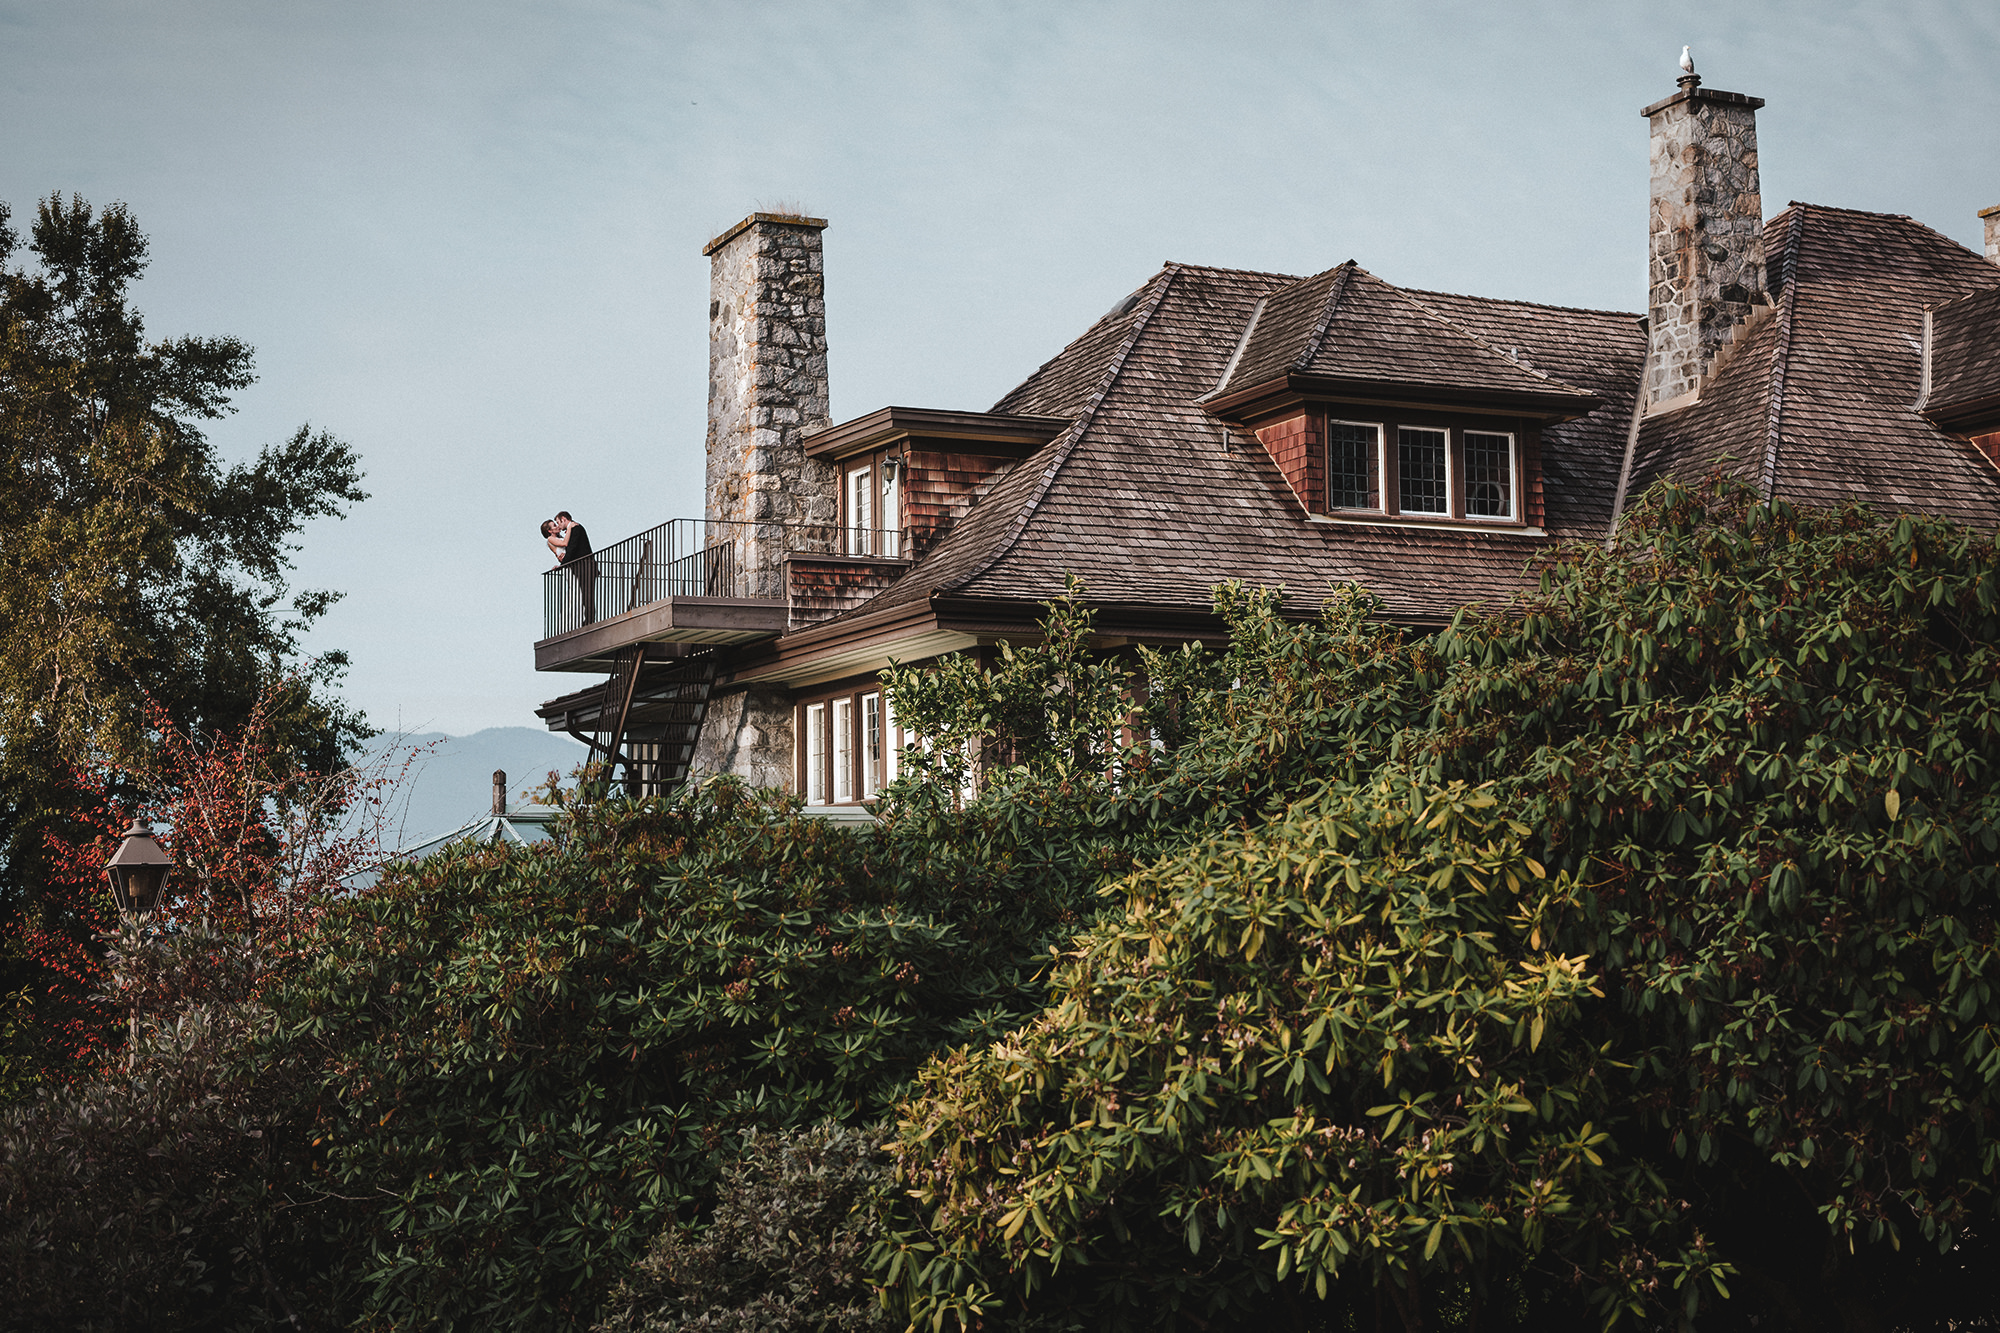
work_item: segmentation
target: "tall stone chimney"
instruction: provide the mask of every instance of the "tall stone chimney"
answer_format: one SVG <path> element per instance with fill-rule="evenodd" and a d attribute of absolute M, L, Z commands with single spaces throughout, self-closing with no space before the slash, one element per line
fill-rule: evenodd
<path fill-rule="evenodd" d="M 783 598 L 786 525 L 837 523 L 838 479 L 830 466 L 805 458 L 801 437 L 806 431 L 830 424 L 821 233 L 825 219 L 755 212 L 703 248 L 711 263 L 709 407 L 705 494 L 707 519 L 754 525 L 710 534 L 710 544 L 726 540 L 735 546 L 739 575 L 747 581 L 747 596 Z"/>
<path fill-rule="evenodd" d="M 2000 265 L 2000 204 L 1980 211 L 1979 216 L 1984 222 L 1984 253 L 1988 262 Z"/>
<path fill-rule="evenodd" d="M 1695 392 L 1717 353 L 1755 306 L 1768 303 L 1755 117 L 1763 99 L 1702 88 L 1700 77 L 1691 70 L 1679 80 L 1680 92 L 1643 109 L 1651 130 L 1651 196 L 1649 225 L 1650 343 L 1645 401 L 1649 407 Z"/>
<path fill-rule="evenodd" d="M 823 540 L 837 523 L 838 479 L 834 467 L 805 457 L 802 436 L 830 423 L 821 232 L 825 219 L 755 212 L 703 247 L 711 263 L 709 415 L 706 449 L 705 516 L 716 525 L 707 542 L 732 546 L 744 596 L 783 599 L 786 593 L 783 557 L 792 537 L 812 537 L 811 526 L 824 524 Z M 762 788 L 790 786 L 794 771 L 793 704 L 785 690 L 723 684 L 710 699 L 691 761 L 691 777 L 732 774 Z"/>

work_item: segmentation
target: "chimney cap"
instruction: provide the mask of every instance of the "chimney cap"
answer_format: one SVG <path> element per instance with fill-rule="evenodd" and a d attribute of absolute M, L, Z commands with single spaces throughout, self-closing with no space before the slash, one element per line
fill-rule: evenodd
<path fill-rule="evenodd" d="M 2000 205 L 1997 205 L 1979 210 L 1977 216 L 1983 219 L 1995 216 L 2000 214 Z"/>
<path fill-rule="evenodd" d="M 1681 80 L 1682 90 L 1669 97 L 1645 107 L 1640 114 L 1649 118 L 1680 103 L 1700 101 L 1720 104 L 1745 106 L 1754 111 L 1767 105 L 1763 99 L 1742 94 L 1700 87 L 1698 76 L 1690 75 Z M 1689 87 L 1690 82 L 1697 86 Z"/>
<path fill-rule="evenodd" d="M 795 214 L 754 212 L 717 236 L 704 246 L 702 253 L 707 256 L 712 254 L 745 230 L 758 223 L 768 223 L 817 230 L 825 229 L 829 224 L 827 219 Z"/>

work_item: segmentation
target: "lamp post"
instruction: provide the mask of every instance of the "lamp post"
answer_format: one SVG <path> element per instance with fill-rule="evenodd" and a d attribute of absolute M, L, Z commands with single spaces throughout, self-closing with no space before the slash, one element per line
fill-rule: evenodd
<path fill-rule="evenodd" d="M 135 817 L 131 826 L 104 869 L 123 921 L 136 943 L 139 931 L 157 908 L 173 862 L 154 837 L 147 821 Z M 128 1069 L 135 1060 L 139 1031 L 138 1004 L 136 997 L 131 1003 L 128 1018 Z"/>

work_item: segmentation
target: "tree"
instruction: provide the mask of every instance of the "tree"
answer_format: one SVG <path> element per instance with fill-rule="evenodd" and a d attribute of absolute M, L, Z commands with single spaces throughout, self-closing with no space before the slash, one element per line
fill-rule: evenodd
<path fill-rule="evenodd" d="M 1263 814 L 1141 871 L 1120 888 L 1125 914 L 1104 919 L 1068 954 L 1052 1010 L 996 1044 L 937 1062 L 904 1113 L 903 1169 L 922 1194 L 878 1253 L 922 1313 L 1028 1325 L 1057 1309 L 1098 1321 L 1343 1327 L 1354 1321 L 1586 1327 L 1609 1315 L 1781 1328 L 1988 1328 L 2000 1137 L 2000 641 L 2000 565 L 1993 538 L 1934 520 L 1767 505 L 1740 491 L 1662 489 L 1628 519 L 1617 549 L 1572 548 L 1547 566 L 1540 592 L 1504 616 L 1470 609 L 1428 642 L 1365 627 L 1338 608 L 1319 624 L 1291 625 L 1239 603 L 1232 689 L 1195 758 L 1119 794 L 1128 805 L 1268 793 Z M 1524 1090 L 1509 1126 L 1473 1115 L 1483 1074 Z M 1419 839 L 1398 812 L 1462 800 L 1482 792 L 1492 815 L 1434 814 Z M 1511 1014 L 1548 975 L 1546 960 L 1565 960 L 1565 1002 Z M 1373 1177 L 1394 1162 L 1398 1202 Z"/>
<path fill-rule="evenodd" d="M 319 1092 L 254 1059 L 271 1019 L 265 996 L 298 970 L 315 920 L 353 871 L 377 857 L 386 771 L 321 773 L 279 760 L 262 700 L 244 727 L 196 739 L 156 717 L 162 740 L 141 778 L 176 865 L 167 896 L 144 929 L 120 927 L 99 872 L 124 823 L 101 775 L 81 778 L 77 826 L 101 830 L 95 840 L 59 841 L 51 859 L 75 919 L 102 931 L 97 951 L 77 949 L 67 934 L 26 938 L 38 962 L 63 981 L 46 998 L 45 1024 L 72 1056 L 21 1106 L 0 1110 L 0 1266 L 11 1278 L 0 1329 L 314 1327 L 325 1304 L 318 1233 L 296 1222 L 325 1202 L 311 1180 L 310 1117 L 295 1114 Z M 323 813 L 332 807 L 379 812 L 335 828 Z M 131 1044 L 108 1056 L 128 1008 L 135 1020 Z"/>
<path fill-rule="evenodd" d="M 346 663 L 339 652 L 301 663 L 298 636 L 337 596 L 287 587 L 299 527 L 365 498 L 353 450 L 329 435 L 304 428 L 247 463 L 224 467 L 202 431 L 252 379 L 250 348 L 231 337 L 148 340 L 130 290 L 146 267 L 147 242 L 128 210 L 54 196 L 40 203 L 25 248 L 0 204 L 0 621 L 9 631 L 0 641 L 0 925 L 87 936 L 44 898 L 46 835 L 63 824 L 69 770 L 107 760 L 123 771 L 113 784 L 121 797 L 158 737 L 145 701 L 197 736 L 242 725 L 269 686 L 290 678 L 296 684 L 269 704 L 277 748 L 320 772 L 332 772 L 367 732 L 361 721 L 328 693 Z M 0 990 L 39 993 L 42 979 L 15 955 Z"/>

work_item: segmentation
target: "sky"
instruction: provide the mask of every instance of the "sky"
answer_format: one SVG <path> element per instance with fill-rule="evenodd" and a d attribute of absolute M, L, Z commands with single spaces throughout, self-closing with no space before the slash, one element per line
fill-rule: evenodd
<path fill-rule="evenodd" d="M 1709 87 L 1757 95 L 1765 213 L 1791 200 L 1907 214 L 1977 249 L 1980 208 L 2000 201 L 2000 6 L 1984 3 L 1390 1 L 927 3 L 326 0 L 0 0 L 0 193 L 21 224 L 51 191 L 128 204 L 153 245 L 137 298 L 151 336 L 234 334 L 256 348 L 259 379 L 209 434 L 225 461 L 242 461 L 310 421 L 356 447 L 372 499 L 303 533 L 296 586 L 344 591 L 309 643 L 352 654 L 346 693 L 378 726 L 405 733 L 535 725 L 534 705 L 587 682 L 532 671 L 546 553 L 534 528 L 556 508 L 573 511 L 600 545 L 702 508 L 709 239 L 752 210 L 808 212 L 831 220 L 824 234 L 832 410 L 837 422 L 889 405 L 984 409 L 1168 260 L 1310 274 L 1351 259 L 1398 285 L 1636 312 L 1644 307 L 1647 138 L 1641 107 L 1672 93 L 1684 43 Z"/>

